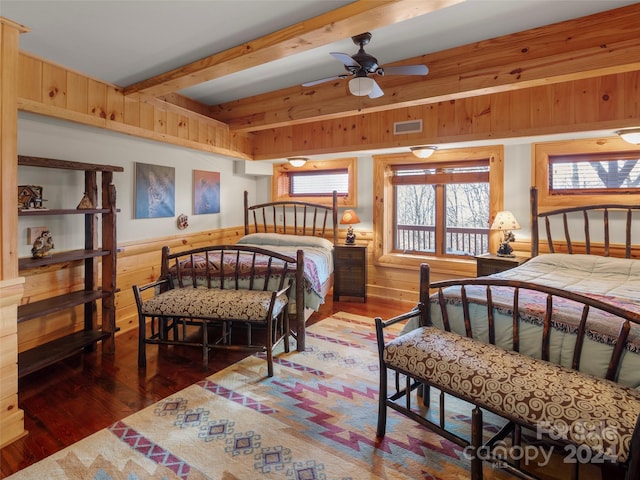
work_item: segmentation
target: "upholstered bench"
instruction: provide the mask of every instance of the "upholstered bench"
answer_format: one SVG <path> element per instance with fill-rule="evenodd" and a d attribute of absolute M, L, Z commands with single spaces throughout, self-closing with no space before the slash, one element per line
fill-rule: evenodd
<path fill-rule="evenodd" d="M 140 367 L 146 366 L 146 344 L 188 345 L 201 347 L 203 354 L 203 369 L 208 367 L 209 349 L 245 349 L 266 352 L 268 375 L 273 377 L 273 349 L 283 340 L 285 353 L 289 351 L 289 328 L 288 305 L 291 292 L 291 276 L 295 271 L 296 259 L 248 246 L 213 246 L 206 249 L 198 249 L 197 253 L 205 258 L 205 267 L 200 266 L 194 261 L 195 255 L 191 250 L 174 256 L 182 256 L 188 260 L 176 262 L 175 273 L 143 286 L 133 286 L 139 317 L 139 348 L 138 363 Z M 231 332 L 236 324 L 247 328 L 247 342 L 240 346 L 232 341 Z M 257 344 L 252 337 L 253 326 L 264 327 L 264 342 Z M 210 342 L 208 331 L 214 325 L 219 326 L 222 332 L 220 338 Z M 187 326 L 197 326 L 200 330 L 200 339 L 194 339 L 192 335 L 187 335 Z M 243 262 L 237 261 L 243 256 Z"/>
<path fill-rule="evenodd" d="M 515 430 L 520 437 L 520 427 L 533 430 L 537 439 L 554 439 L 559 446 L 571 445 L 588 451 L 589 460 L 621 464 L 628 468 L 627 479 L 639 478 L 640 430 L 640 391 L 606 380 L 453 333 L 427 326 L 423 326 L 395 338 L 384 344 L 383 335 L 384 322 L 378 318 L 377 323 L 381 368 L 379 417 L 377 431 L 379 437 L 384 437 L 386 426 L 386 406 L 391 407 L 464 447 L 471 459 L 471 479 L 482 479 L 482 460 L 490 460 L 502 467 L 512 468 L 504 459 L 491 456 L 491 447 Z M 411 390 L 424 388 L 424 396 L 429 396 L 429 385 L 474 405 L 470 441 L 445 429 L 443 413 L 445 397 L 441 397 L 440 424 L 427 419 L 412 408 L 407 395 L 405 404 L 395 401 Z M 485 443 L 482 437 L 482 408 L 510 421 L 500 433 Z M 404 392 L 387 395 L 387 368 L 405 376 L 407 384 Z M 405 315 L 401 320 L 420 314 L 417 310 Z M 586 456 L 581 449 L 578 461 Z M 396 389 L 400 391 L 401 387 L 396 377 Z"/>

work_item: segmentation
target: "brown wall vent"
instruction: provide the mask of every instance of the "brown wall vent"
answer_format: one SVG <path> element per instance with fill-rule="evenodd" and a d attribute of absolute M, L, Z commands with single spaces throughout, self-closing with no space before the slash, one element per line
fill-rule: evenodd
<path fill-rule="evenodd" d="M 394 122 L 394 135 L 403 134 L 413 133 L 417 133 L 422 132 L 422 120 L 412 120 L 410 121 L 398 122 Z"/>

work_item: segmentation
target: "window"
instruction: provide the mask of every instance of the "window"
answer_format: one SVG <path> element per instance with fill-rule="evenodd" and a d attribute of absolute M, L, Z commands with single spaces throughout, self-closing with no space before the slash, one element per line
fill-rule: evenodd
<path fill-rule="evenodd" d="M 338 195 L 343 196 L 348 195 L 349 178 L 348 171 L 346 168 L 332 171 L 299 171 L 292 171 L 287 174 L 289 182 L 289 196 L 319 196 L 332 195 L 332 191 L 336 191 Z"/>
<path fill-rule="evenodd" d="M 303 167 L 293 167 L 287 163 L 274 165 L 274 175 L 272 183 L 272 201 L 295 200 L 330 204 L 333 190 L 338 192 L 339 206 L 344 207 L 348 206 L 357 207 L 356 173 L 357 159 L 353 158 L 324 161 L 307 161 Z"/>
<path fill-rule="evenodd" d="M 549 160 L 549 193 L 554 194 L 630 193 L 640 193 L 640 152 L 613 152 L 609 153 L 566 155 L 550 155 Z"/>
<path fill-rule="evenodd" d="M 484 253 L 488 250 L 489 192 L 489 158 L 474 162 L 442 164 L 435 166 L 429 164 L 415 165 L 400 165 L 392 167 L 393 177 L 391 181 L 394 189 L 394 251 L 418 253 L 423 252 L 439 255 L 476 255 Z"/>
<path fill-rule="evenodd" d="M 389 155 L 374 156 L 374 220 L 373 259 L 377 265 L 407 268 L 418 267 L 420 263 L 428 262 L 433 271 L 452 273 L 449 262 L 466 262 L 464 267 L 459 263 L 454 270 L 475 272 L 475 262 L 470 261 L 470 256 L 497 249 L 500 238 L 499 232 L 489 231 L 489 222 L 498 211 L 503 209 L 503 146 L 491 146 L 487 147 L 439 150 L 428 161 L 417 159 L 408 153 Z"/>
<path fill-rule="evenodd" d="M 626 203 L 630 201 L 629 195 L 640 195 L 640 150 L 638 146 L 629 144 L 617 137 L 605 138 L 538 143 L 533 145 L 533 162 L 534 174 L 533 183 L 538 189 L 538 206 L 545 208 L 555 208 L 581 206 L 599 203 Z"/>

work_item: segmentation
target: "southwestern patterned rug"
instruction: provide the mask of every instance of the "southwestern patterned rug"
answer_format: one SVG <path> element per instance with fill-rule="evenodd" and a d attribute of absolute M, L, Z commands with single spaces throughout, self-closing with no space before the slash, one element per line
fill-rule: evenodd
<path fill-rule="evenodd" d="M 277 355 L 275 376 L 267 379 L 265 359 L 251 356 L 47 458 L 13 475 L 10 479 L 178 479 L 286 479 L 297 480 L 372 479 L 427 480 L 468 478 L 468 462 L 459 447 L 394 412 L 389 412 L 387 434 L 383 441 L 376 443 L 378 363 L 373 319 L 345 313 L 339 313 L 308 328 L 307 351 Z M 449 427 L 470 431 L 469 406 L 459 403 L 459 413 L 453 417 Z M 485 479 L 513 478 L 502 471 L 485 467 Z"/>

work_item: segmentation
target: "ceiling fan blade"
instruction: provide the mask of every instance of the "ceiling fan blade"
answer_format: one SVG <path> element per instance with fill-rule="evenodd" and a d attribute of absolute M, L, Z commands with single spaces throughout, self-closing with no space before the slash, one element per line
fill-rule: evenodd
<path fill-rule="evenodd" d="M 342 79 L 347 78 L 348 75 L 347 75 L 341 74 L 343 75 L 337 75 L 330 77 L 320 79 L 302 84 L 303 87 L 309 87 L 339 79 Z"/>
<path fill-rule="evenodd" d="M 373 88 L 370 94 L 368 95 L 370 99 L 378 98 L 384 95 L 384 93 L 380 87 L 374 79 L 373 81 Z"/>
<path fill-rule="evenodd" d="M 361 68 L 361 65 L 356 61 L 349 55 L 344 53 L 334 52 L 330 52 L 330 56 L 331 55 L 345 65 L 346 67 Z"/>
<path fill-rule="evenodd" d="M 427 75 L 429 71 L 428 67 L 425 65 L 408 65 L 404 66 L 391 66 L 383 68 L 384 75 Z"/>

